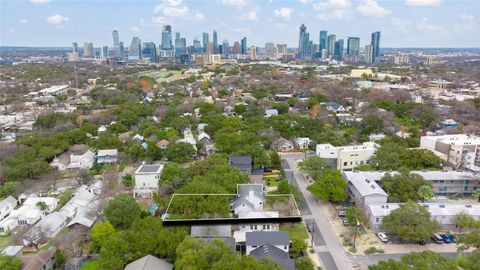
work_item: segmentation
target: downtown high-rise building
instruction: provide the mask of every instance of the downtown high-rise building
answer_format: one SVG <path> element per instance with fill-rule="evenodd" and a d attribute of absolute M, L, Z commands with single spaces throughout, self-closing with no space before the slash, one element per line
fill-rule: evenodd
<path fill-rule="evenodd" d="M 360 38 L 358 37 L 348 37 L 347 42 L 347 55 L 352 56 L 357 56 L 359 55 L 360 47 Z"/>
<path fill-rule="evenodd" d="M 143 45 L 142 54 L 142 58 L 145 59 L 149 59 L 151 63 L 152 62 L 156 62 L 157 60 L 157 53 L 156 46 L 154 42 L 144 42 Z"/>
<path fill-rule="evenodd" d="M 247 38 L 245 37 L 244 36 L 241 40 L 241 54 L 247 54 Z"/>
<path fill-rule="evenodd" d="M 217 54 L 219 53 L 218 43 L 218 39 L 217 32 L 216 30 L 213 30 L 212 38 L 213 46 L 214 53 Z"/>
<path fill-rule="evenodd" d="M 78 49 L 78 45 L 77 42 L 73 42 L 72 45 L 72 52 L 75 53 L 79 53 Z"/>
<path fill-rule="evenodd" d="M 230 54 L 230 47 L 228 42 L 229 41 L 225 39 L 222 44 L 222 55 L 225 56 L 229 56 Z"/>
<path fill-rule="evenodd" d="M 256 59 L 256 52 L 257 50 L 255 46 L 250 46 L 248 50 L 248 55 L 249 59 L 253 60 Z"/>
<path fill-rule="evenodd" d="M 327 31 L 323 30 L 319 32 L 319 49 L 320 53 L 323 49 L 327 49 L 327 40 L 328 34 L 327 36 Z"/>
<path fill-rule="evenodd" d="M 340 39 L 339 40 L 335 42 L 334 55 L 334 59 L 340 61 L 343 59 L 344 39 Z"/>
<path fill-rule="evenodd" d="M 327 38 L 327 48 L 328 54 L 329 56 L 333 56 L 335 51 L 335 46 L 336 36 L 333 34 L 329 34 Z"/>
<path fill-rule="evenodd" d="M 193 53 L 202 53 L 203 49 L 201 42 L 198 39 L 198 37 L 195 37 L 193 41 Z"/>
<path fill-rule="evenodd" d="M 241 54 L 241 47 L 239 42 L 237 41 L 235 41 L 233 46 L 231 48 L 230 52 L 232 55 L 236 55 Z"/>
<path fill-rule="evenodd" d="M 113 54 L 114 58 L 118 59 L 122 58 L 123 54 L 121 50 L 120 45 L 119 34 L 117 30 L 113 30 L 112 34 L 113 38 Z"/>
<path fill-rule="evenodd" d="M 202 34 L 202 42 L 203 52 L 208 53 L 208 48 L 209 38 L 209 34 L 205 32 L 203 33 Z"/>
<path fill-rule="evenodd" d="M 172 29 L 170 25 L 166 25 L 163 27 L 162 34 L 162 41 L 161 46 L 162 50 L 172 50 Z"/>
<path fill-rule="evenodd" d="M 274 43 L 272 42 L 267 42 L 265 45 L 265 54 L 267 57 L 268 58 L 274 58 L 276 55 L 276 48 Z"/>
<path fill-rule="evenodd" d="M 370 44 L 365 46 L 364 57 L 364 61 L 367 63 L 373 63 L 373 46 Z"/>
<path fill-rule="evenodd" d="M 277 54 L 279 55 L 283 55 L 287 54 L 287 44 L 277 44 Z"/>
<path fill-rule="evenodd" d="M 109 50 L 108 46 L 103 46 L 101 52 L 101 58 L 103 59 L 107 59 L 109 56 Z"/>
<path fill-rule="evenodd" d="M 380 35 L 381 35 L 379 31 L 372 33 L 371 38 L 371 44 L 370 44 L 372 47 L 372 54 L 373 62 L 375 62 L 379 61 L 380 53 Z"/>
<path fill-rule="evenodd" d="M 141 60 L 142 58 L 142 44 L 140 38 L 136 37 L 133 37 L 130 45 L 129 50 L 128 60 L 136 61 L 137 60 Z"/>
<path fill-rule="evenodd" d="M 83 57 L 90 57 L 89 47 L 89 43 L 88 42 L 84 42 L 83 45 Z"/>
<path fill-rule="evenodd" d="M 310 40 L 310 36 L 305 25 L 303 23 L 300 27 L 299 36 L 298 56 L 302 59 L 311 59 L 311 55 L 312 51 L 311 52 L 312 46 L 312 41 Z"/>
<path fill-rule="evenodd" d="M 121 40 L 119 43 L 120 57 L 121 58 L 123 58 L 125 53 L 125 49 L 124 44 Z"/>

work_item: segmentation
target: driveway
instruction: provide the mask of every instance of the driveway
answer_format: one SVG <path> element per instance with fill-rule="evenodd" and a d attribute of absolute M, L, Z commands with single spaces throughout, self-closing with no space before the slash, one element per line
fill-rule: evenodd
<path fill-rule="evenodd" d="M 345 252 L 339 240 L 336 236 L 334 232 L 323 213 L 323 212 L 314 196 L 309 192 L 306 189 L 308 185 L 304 176 L 298 169 L 297 164 L 297 159 L 301 159 L 305 156 L 301 154 L 297 154 L 281 153 L 282 165 L 289 181 L 298 187 L 304 197 L 299 204 L 304 220 L 315 220 L 315 232 L 313 236 L 314 237 L 315 249 L 321 260 L 324 266 L 327 270 L 348 269 L 353 269 L 353 262 Z"/>

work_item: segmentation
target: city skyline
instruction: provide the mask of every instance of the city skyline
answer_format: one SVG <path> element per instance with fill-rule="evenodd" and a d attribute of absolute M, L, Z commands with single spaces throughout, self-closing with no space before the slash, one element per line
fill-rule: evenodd
<path fill-rule="evenodd" d="M 473 3 L 432 0 L 381 1 L 369 0 L 356 1 L 342 0 L 314 1 L 306 0 L 285 2 L 281 1 L 217 0 L 204 2 L 173 0 L 132 2 L 126 1 L 112 9 L 112 1 L 79 2 L 65 2 L 42 0 L 30 1 L 1 1 L 2 21 L 0 46 L 70 46 L 72 41 L 76 41 L 80 44 L 91 42 L 97 47 L 107 46 L 112 47 L 112 30 L 117 29 L 120 34 L 120 40 L 129 45 L 134 36 L 146 41 L 161 44 L 163 27 L 167 24 L 172 25 L 171 35 L 179 31 L 186 40 L 187 45 L 192 45 L 195 36 L 203 44 L 203 32 L 208 33 L 211 42 L 213 30 L 217 30 L 219 44 L 227 39 L 230 46 L 247 36 L 248 44 L 262 47 L 268 42 L 286 44 L 291 48 L 298 47 L 298 26 L 303 23 L 308 26 L 309 38 L 315 43 L 319 43 L 319 30 L 327 30 L 329 34 L 335 34 L 337 39 L 343 39 L 347 42 L 348 37 L 360 37 L 360 47 L 370 44 L 371 32 L 382 31 L 382 47 L 478 47 L 480 43 L 480 25 L 471 10 L 480 10 L 480 2 Z M 448 12 L 450 20 L 445 20 L 444 12 Z M 105 16 L 113 12 L 115 16 Z"/>

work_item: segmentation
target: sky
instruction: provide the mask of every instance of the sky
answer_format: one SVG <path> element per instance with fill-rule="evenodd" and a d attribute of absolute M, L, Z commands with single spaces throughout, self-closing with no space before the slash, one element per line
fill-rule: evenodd
<path fill-rule="evenodd" d="M 337 38 L 360 37 L 362 46 L 370 42 L 371 32 L 382 31 L 381 47 L 480 47 L 480 0 L 286 0 L 131 0 L 82 0 L 0 0 L 0 46 L 70 46 L 75 40 L 81 47 L 85 41 L 93 42 L 95 47 L 106 46 L 113 47 L 112 30 L 117 28 L 121 40 L 129 47 L 132 37 L 137 36 L 143 41 L 161 42 L 162 25 L 171 24 L 173 32 L 180 32 L 182 36 L 187 38 L 187 45 L 191 45 L 195 36 L 202 40 L 202 32 L 209 32 L 211 42 L 213 29 L 217 29 L 219 42 L 227 39 L 230 45 L 246 36 L 249 45 L 263 47 L 266 42 L 285 43 L 290 47 L 298 47 L 299 25 L 305 24 L 313 42 L 319 44 L 319 30 L 327 30 L 329 34 L 336 34 Z"/>

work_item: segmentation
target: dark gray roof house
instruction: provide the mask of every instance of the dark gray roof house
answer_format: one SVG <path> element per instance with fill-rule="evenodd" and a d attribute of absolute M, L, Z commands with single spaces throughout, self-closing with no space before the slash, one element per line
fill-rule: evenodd
<path fill-rule="evenodd" d="M 231 166 L 235 167 L 246 173 L 250 174 L 252 173 L 253 165 L 252 158 L 249 156 L 230 156 L 228 159 L 229 162 Z"/>
<path fill-rule="evenodd" d="M 261 259 L 267 257 L 271 259 L 273 261 L 281 265 L 284 269 L 289 270 L 295 270 L 295 265 L 294 261 L 290 258 L 288 253 L 270 244 L 266 244 L 264 245 L 259 247 L 250 252 L 250 255 L 256 257 L 257 259 Z"/>
<path fill-rule="evenodd" d="M 276 246 L 289 246 L 290 242 L 288 232 L 272 231 L 254 231 L 250 232 L 246 232 L 246 246 L 262 246 L 266 244 L 270 244 Z"/>

